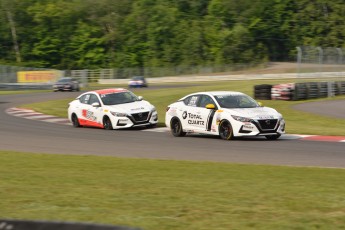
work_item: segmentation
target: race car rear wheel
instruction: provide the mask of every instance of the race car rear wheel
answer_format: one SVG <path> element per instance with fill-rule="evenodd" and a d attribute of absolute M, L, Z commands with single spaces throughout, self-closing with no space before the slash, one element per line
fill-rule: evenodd
<path fill-rule="evenodd" d="M 186 132 L 183 132 L 182 124 L 181 123 L 179 119 L 177 118 L 171 120 L 171 131 L 173 135 L 173 136 L 177 137 L 181 137 L 186 135 Z"/>
<path fill-rule="evenodd" d="M 219 134 L 221 138 L 225 140 L 229 140 L 233 139 L 233 129 L 230 122 L 227 120 L 222 120 L 219 125 Z"/>
<path fill-rule="evenodd" d="M 73 114 L 71 119 L 72 121 L 73 126 L 76 127 L 81 127 L 80 122 L 79 124 L 78 117 L 75 115 L 77 114 Z"/>
<path fill-rule="evenodd" d="M 109 116 L 108 118 L 107 116 L 103 118 L 103 123 L 104 129 L 108 130 L 112 130 L 113 128 L 111 121 L 109 118 Z"/>
<path fill-rule="evenodd" d="M 269 140 L 276 140 L 277 139 L 282 135 L 278 134 L 276 135 L 266 135 L 265 137 Z"/>

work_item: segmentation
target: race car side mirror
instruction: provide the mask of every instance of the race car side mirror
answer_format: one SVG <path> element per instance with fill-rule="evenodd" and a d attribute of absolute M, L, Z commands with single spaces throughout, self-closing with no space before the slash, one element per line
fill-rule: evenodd
<path fill-rule="evenodd" d="M 208 109 L 215 109 L 215 105 L 213 104 L 207 104 L 206 107 Z"/>
<path fill-rule="evenodd" d="M 93 105 L 91 106 L 96 107 L 100 107 L 100 103 L 99 102 L 95 102 L 91 104 Z"/>
<path fill-rule="evenodd" d="M 262 102 L 258 102 L 258 105 L 261 107 L 263 107 L 263 103 Z"/>
<path fill-rule="evenodd" d="M 143 98 L 142 96 L 138 96 L 138 100 L 140 101 L 144 99 Z"/>

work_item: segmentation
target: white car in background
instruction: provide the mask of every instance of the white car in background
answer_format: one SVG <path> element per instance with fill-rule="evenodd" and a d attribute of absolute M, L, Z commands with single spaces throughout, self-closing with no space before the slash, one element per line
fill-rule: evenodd
<path fill-rule="evenodd" d="M 69 103 L 68 112 L 68 117 L 74 127 L 86 126 L 103 128 L 108 130 L 119 129 L 142 126 L 150 127 L 151 126 L 155 126 L 158 122 L 158 115 L 155 107 L 147 101 L 143 100 L 143 98 L 137 96 L 129 90 L 121 88 L 116 88 L 112 89 L 104 89 L 86 92 L 77 97 L 76 99 Z"/>
<path fill-rule="evenodd" d="M 188 95 L 182 98 L 176 102 L 168 106 L 165 119 L 165 124 L 171 131 L 174 136 L 183 136 L 187 133 L 194 133 L 215 135 L 219 135 L 222 139 L 229 140 L 235 137 L 264 136 L 268 139 L 273 140 L 278 139 L 285 131 L 285 122 L 281 114 L 272 108 L 262 106 L 252 98 L 245 94 L 240 92 L 228 91 L 215 91 L 213 92 L 200 92 Z"/>
<path fill-rule="evenodd" d="M 146 79 L 142 76 L 134 76 L 133 78 L 129 80 L 128 85 L 129 88 L 139 88 L 148 87 L 148 85 Z"/>

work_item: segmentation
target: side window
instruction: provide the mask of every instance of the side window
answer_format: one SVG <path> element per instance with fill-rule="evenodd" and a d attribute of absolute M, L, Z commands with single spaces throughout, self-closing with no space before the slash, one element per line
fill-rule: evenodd
<path fill-rule="evenodd" d="M 87 95 L 83 95 L 83 96 L 79 98 L 79 101 L 83 104 L 88 104 L 89 98 L 90 98 L 90 94 L 85 94 Z"/>
<path fill-rule="evenodd" d="M 202 107 L 205 108 L 207 104 L 212 104 L 216 105 L 215 104 L 213 100 L 210 96 L 206 95 L 202 95 L 199 100 L 199 104 L 198 107 Z"/>
<path fill-rule="evenodd" d="M 189 101 L 190 101 L 191 97 L 188 97 L 183 100 L 183 101 L 185 105 L 188 105 Z"/>
<path fill-rule="evenodd" d="M 196 107 L 199 97 L 198 95 L 194 95 L 196 96 L 192 96 L 188 97 L 182 101 L 186 104 L 186 105 Z"/>
<path fill-rule="evenodd" d="M 99 101 L 96 95 L 92 94 L 91 93 L 90 98 L 88 102 L 89 105 L 90 103 L 90 105 L 96 102 L 100 103 L 99 102 Z"/>

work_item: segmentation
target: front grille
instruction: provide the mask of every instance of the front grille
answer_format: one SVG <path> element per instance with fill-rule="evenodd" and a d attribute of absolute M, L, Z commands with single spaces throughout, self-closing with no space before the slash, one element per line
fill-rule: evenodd
<path fill-rule="evenodd" d="M 276 127 L 278 120 L 276 119 L 267 119 L 263 120 L 258 120 L 260 126 L 262 130 L 274 130 Z"/>
<path fill-rule="evenodd" d="M 131 114 L 135 121 L 138 122 L 147 121 L 148 119 L 149 112 L 141 112 L 143 113 L 139 113 Z"/>

